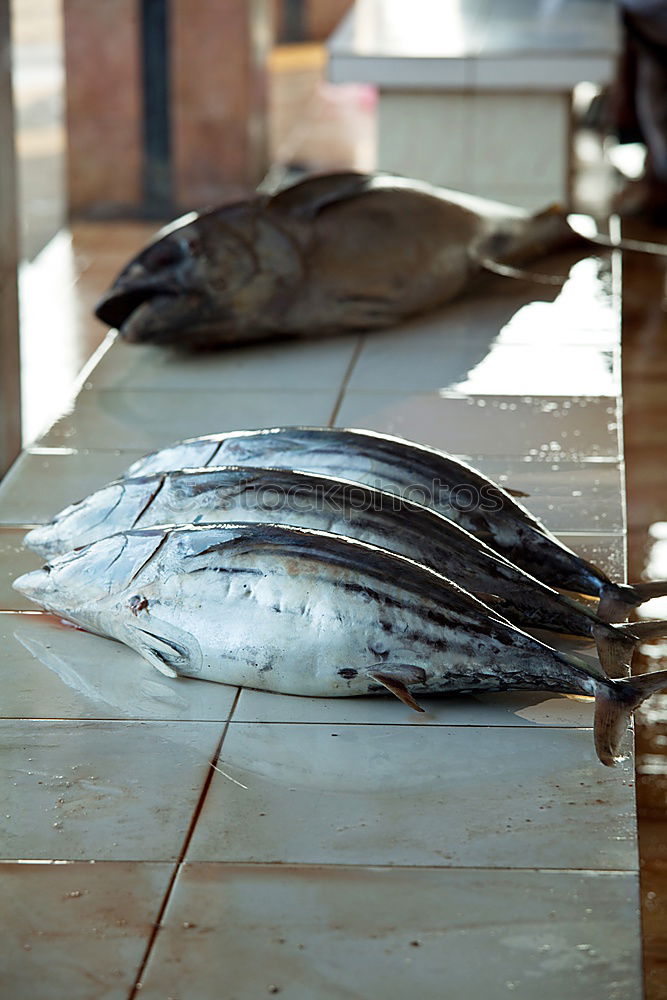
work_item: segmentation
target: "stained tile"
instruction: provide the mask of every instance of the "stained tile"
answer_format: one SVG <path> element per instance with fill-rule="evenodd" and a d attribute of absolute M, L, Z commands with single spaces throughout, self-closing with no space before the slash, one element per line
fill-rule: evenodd
<path fill-rule="evenodd" d="M 336 419 L 337 426 L 367 428 L 403 437 L 436 447 L 457 455 L 517 456 L 552 462 L 578 460 L 588 457 L 618 458 L 619 449 L 616 401 L 610 397 L 580 397 L 568 399 L 534 396 L 476 396 L 456 397 L 446 393 L 425 392 L 351 391 L 346 393 Z"/>
<path fill-rule="evenodd" d="M 56 719 L 146 719 L 183 721 L 192 720 L 223 721 L 229 716 L 236 688 L 183 678 L 174 679 L 165 677 L 135 652 L 122 644 L 72 628 L 48 614 L 0 613 L 0 639 L 3 651 L 3 695 L 0 716 L 7 718 Z"/>
<path fill-rule="evenodd" d="M 22 574 L 38 568 L 44 564 L 44 558 L 23 547 L 22 541 L 26 531 L 21 528 L 0 528 L 0 611 L 9 610 L 37 610 L 35 605 L 12 587 L 13 581 Z"/>
<path fill-rule="evenodd" d="M 401 1000 L 413 995 L 429 1000 L 470 996 L 473 982 L 475 995 L 495 1000 L 506 997 L 557 1000 L 566 995 L 588 1000 L 640 1000 L 640 948 L 634 932 L 639 891 L 635 875 L 566 872 L 419 870 L 189 864 L 180 871 L 156 945 L 142 979 L 142 998 L 188 998 L 196 981 L 198 1000 L 218 1000 L 223 982 L 225 995 L 236 1000 L 252 1000 L 274 993 L 295 1000 L 338 1000 L 342 997 L 378 997 Z"/>
<path fill-rule="evenodd" d="M 13 1000 L 52 1000 L 56 997 L 66 997 L 70 1000 L 91 1000 L 92 996 L 112 1000 L 125 1000 L 133 985 L 162 899 L 168 886 L 172 866 L 167 864 L 87 863 L 49 864 L 0 864 L 0 894 L 4 902 L 1 918 L 3 945 L 0 961 L 0 977 L 5 995 Z"/>
<path fill-rule="evenodd" d="M 4 750 L 0 766 L 6 791 L 0 827 L 0 855 L 3 859 L 130 860 L 173 860 L 178 856 L 223 727 L 219 723 L 145 722 L 26 722 L 13 720 L 0 722 Z"/>
<path fill-rule="evenodd" d="M 424 713 L 417 713 L 394 697 L 334 698 L 314 698 L 290 696 L 243 689 L 234 716 L 233 725 L 244 722 L 314 723 L 334 724 L 428 726 L 555 726 L 590 727 L 592 723 L 592 705 L 545 693 L 500 693 L 467 697 L 434 697 L 420 699 Z"/>
<path fill-rule="evenodd" d="M 256 344 L 204 354 L 187 354 L 160 347 L 130 345 L 117 341 L 92 372 L 86 382 L 86 387 L 96 389 L 155 389 L 236 390 L 268 390 L 339 389 L 358 342 L 358 336 L 343 336 L 332 338 L 262 344 Z"/>
<path fill-rule="evenodd" d="M 226 430 L 294 424 L 326 424 L 331 416 L 337 394 L 335 390 L 269 391 L 243 391 L 227 389 L 223 391 L 156 390 L 149 392 L 139 390 L 117 391 L 83 391 L 78 398 L 74 411 L 62 417 L 41 439 L 40 445 L 50 447 L 91 448 L 103 450 L 148 450 L 164 446 L 182 438 Z"/>
<path fill-rule="evenodd" d="M 143 455 L 145 451 L 80 451 L 65 448 L 29 450 L 22 453 L 0 484 L 0 524 L 27 524 L 44 523 L 69 504 L 84 497 L 122 474 L 130 463 Z"/>
<path fill-rule="evenodd" d="M 627 761 L 617 769 L 604 768 L 595 758 L 591 731 L 574 729 L 305 725 L 240 724 L 229 727 L 219 765 L 224 774 L 215 774 L 190 846 L 188 860 L 238 862 L 282 862 L 426 866 L 633 869 L 635 865 L 633 766 Z"/>

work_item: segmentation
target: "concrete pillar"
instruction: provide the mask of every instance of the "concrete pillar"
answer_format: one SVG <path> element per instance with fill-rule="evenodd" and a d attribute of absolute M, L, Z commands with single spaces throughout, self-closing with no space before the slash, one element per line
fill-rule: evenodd
<path fill-rule="evenodd" d="M 0 0 L 0 135 L 3 139 L 0 143 L 0 475 L 4 474 L 21 449 L 20 389 L 20 364 L 17 285 L 18 241 L 16 210 L 16 179 L 14 141 L 14 124 L 11 77 L 11 52 L 9 0 Z"/>

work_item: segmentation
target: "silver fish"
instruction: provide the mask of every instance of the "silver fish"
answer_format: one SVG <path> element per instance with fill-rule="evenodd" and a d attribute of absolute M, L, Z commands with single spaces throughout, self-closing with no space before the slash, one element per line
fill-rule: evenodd
<path fill-rule="evenodd" d="M 169 524 L 214 523 L 227 519 L 266 523 L 278 523 L 327 531 L 364 541 L 406 556 L 444 575 L 487 603 L 496 603 L 502 614 L 521 628 L 540 628 L 548 631 L 596 639 L 602 665 L 610 677 L 625 675 L 636 643 L 667 633 L 667 622 L 647 622 L 624 626 L 610 625 L 586 608 L 525 573 L 461 527 L 431 509 L 358 483 L 288 470 L 228 466 L 147 475 L 115 481 L 59 513 L 52 522 L 29 531 L 23 543 L 48 558 L 124 530 Z"/>
<path fill-rule="evenodd" d="M 667 671 L 612 681 L 599 667 L 556 650 L 521 632 L 496 612 L 438 574 L 410 560 L 365 543 L 323 532 L 266 524 L 221 524 L 143 529 L 114 535 L 68 554 L 16 580 L 13 586 L 38 604 L 90 630 L 124 642 L 163 672 L 283 693 L 316 696 L 364 695 L 388 690 L 419 711 L 414 695 L 520 689 L 547 690 L 595 697 L 595 747 L 601 762 L 613 765 L 629 714 L 650 694 L 667 686 Z"/>
<path fill-rule="evenodd" d="M 405 178 L 381 174 L 339 173 L 310 178 L 272 196 L 262 195 L 173 222 L 127 265 L 95 308 L 97 316 L 129 341 L 176 345 L 184 349 L 219 347 L 279 336 L 316 336 L 348 330 L 385 328 L 409 316 L 434 309 L 465 291 L 485 268 L 506 273 L 510 264 L 533 259 L 564 245 L 582 244 L 584 240 L 570 227 L 563 212 L 553 207 L 534 216 L 525 210 Z"/>
<path fill-rule="evenodd" d="M 154 452 L 133 464 L 126 475 L 134 476 L 189 467 L 244 465 L 290 468 L 358 481 L 430 507 L 454 521 L 515 564 L 550 586 L 600 598 L 598 614 L 608 622 L 626 619 L 628 612 L 650 598 L 667 594 L 667 581 L 626 585 L 614 582 L 602 571 L 567 547 L 506 490 L 463 462 L 437 449 L 367 430 L 333 428 L 287 427 L 260 430 L 226 432 L 190 439 Z"/>

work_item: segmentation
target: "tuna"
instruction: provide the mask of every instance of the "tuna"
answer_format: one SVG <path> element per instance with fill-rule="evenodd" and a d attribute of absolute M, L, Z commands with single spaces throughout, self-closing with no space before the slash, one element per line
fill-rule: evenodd
<path fill-rule="evenodd" d="M 344 331 L 379 329 L 441 306 L 469 289 L 485 268 L 513 275 L 512 265 L 534 259 L 563 245 L 584 243 L 557 207 L 534 215 L 519 208 L 386 174 L 339 173 L 309 178 L 272 196 L 261 194 L 247 200 L 174 221 L 126 266 L 96 307 L 96 315 L 130 342 L 153 343 L 187 349 L 215 348 L 284 336 L 315 337 Z"/>
<path fill-rule="evenodd" d="M 454 522 L 432 510 L 392 494 L 357 483 L 288 470 L 241 467 L 224 467 L 153 474 L 116 481 L 59 513 L 52 522 L 28 532 L 24 543 L 47 558 L 125 530 L 168 524 L 215 523 L 225 519 L 284 524 L 327 531 L 364 541 L 411 558 L 441 574 L 500 610 L 503 615 L 522 628 L 537 629 L 595 639 L 603 667 L 611 677 L 626 674 L 635 645 L 642 640 L 667 633 L 667 622 L 646 622 L 621 627 L 607 624 L 590 610 L 525 573 Z"/>
<path fill-rule="evenodd" d="M 134 476 L 189 467 L 232 465 L 265 466 L 300 470 L 357 481 L 426 505 L 460 525 L 506 558 L 550 586 L 599 599 L 598 614 L 607 621 L 622 621 L 632 609 L 653 597 L 667 594 L 667 581 L 630 584 L 614 583 L 604 572 L 569 549 L 516 499 L 515 492 L 501 487 L 465 463 L 444 452 L 395 437 L 366 430 L 332 428 L 286 427 L 213 434 L 180 442 L 153 453 L 133 464 L 126 474 Z"/>
<path fill-rule="evenodd" d="M 419 695 L 507 690 L 543 690 L 595 697 L 594 743 L 601 763 L 613 766 L 630 713 L 650 694 L 667 687 L 667 671 L 625 679 L 610 680 L 601 668 L 542 643 L 513 626 L 500 614 L 436 573 L 404 557 L 362 542 L 327 533 L 279 525 L 225 523 L 213 525 L 147 528 L 117 534 L 70 553 L 16 580 L 14 586 L 36 603 L 90 631 L 124 642 L 168 676 L 186 676 L 283 693 L 323 697 L 375 694 L 388 690 L 418 711 Z"/>

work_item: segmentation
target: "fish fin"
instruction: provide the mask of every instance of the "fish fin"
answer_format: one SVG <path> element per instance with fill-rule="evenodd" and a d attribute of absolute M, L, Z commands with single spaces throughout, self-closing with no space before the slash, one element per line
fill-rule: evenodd
<path fill-rule="evenodd" d="M 274 196 L 268 203 L 268 207 L 279 209 L 294 217 L 312 221 L 324 208 L 332 204 L 365 194 L 371 189 L 373 178 L 366 174 L 351 172 L 340 172 L 331 174 L 309 178 L 285 189 Z"/>
<path fill-rule="evenodd" d="M 659 691 L 667 689 L 667 671 L 657 671 L 614 681 L 612 688 L 600 685 L 596 693 L 596 699 L 594 721 L 594 736 L 596 752 L 601 762 L 607 766 L 613 766 L 619 759 L 619 746 L 632 713 L 649 696 Z"/>
<path fill-rule="evenodd" d="M 188 658 L 187 650 L 179 644 L 162 636 L 158 636 L 144 628 L 128 622 L 128 627 L 136 636 L 134 645 L 145 659 L 167 677 L 174 678 L 179 676 L 178 667 L 185 664 Z"/>
<path fill-rule="evenodd" d="M 577 702 L 588 703 L 595 700 L 593 696 L 564 693 L 564 697 Z"/>
<path fill-rule="evenodd" d="M 637 640 L 632 636 L 624 633 L 619 629 L 616 634 L 612 633 L 609 626 L 593 625 L 592 632 L 596 643 L 600 664 L 609 677 L 616 679 L 629 676 L 630 670 L 630 665 Z"/>
<path fill-rule="evenodd" d="M 624 621 L 632 610 L 643 603 L 651 599 L 667 595 L 667 580 L 643 583 L 619 584 L 608 583 L 602 587 L 597 614 L 607 622 L 617 622 Z"/>
<path fill-rule="evenodd" d="M 399 675 L 400 668 L 394 672 L 394 667 L 383 665 L 382 669 L 375 670 L 371 669 L 368 675 L 381 684 L 396 697 L 409 707 L 422 714 L 425 710 L 419 706 L 410 693 L 406 685 Z"/>
<path fill-rule="evenodd" d="M 525 498 L 530 496 L 530 494 L 526 492 L 521 490 L 513 489 L 507 487 L 503 487 L 506 493 L 515 498 Z"/>

